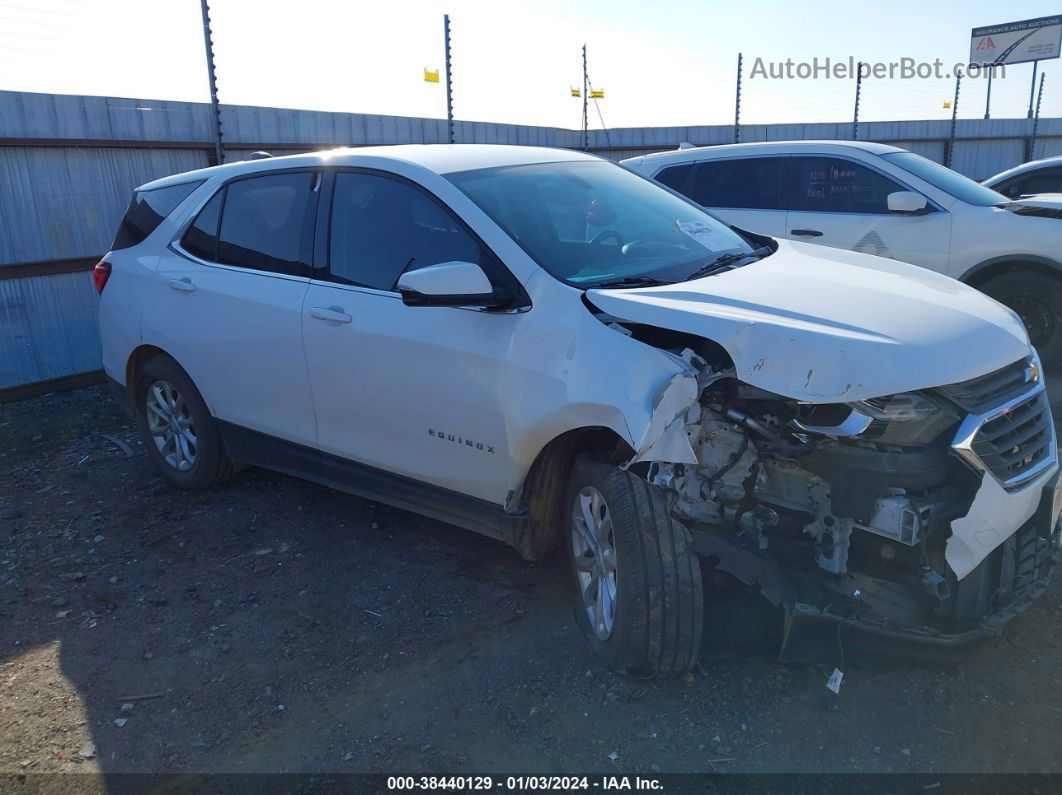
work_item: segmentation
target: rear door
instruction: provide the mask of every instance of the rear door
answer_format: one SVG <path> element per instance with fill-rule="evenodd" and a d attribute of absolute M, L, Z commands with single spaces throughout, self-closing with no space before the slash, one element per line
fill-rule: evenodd
<path fill-rule="evenodd" d="M 262 174 L 230 181 L 205 204 L 182 236 L 159 260 L 154 306 L 144 319 L 145 339 L 170 353 L 191 376 L 216 417 L 238 426 L 307 445 L 315 444 L 316 428 L 302 344 L 301 311 L 309 280 L 306 270 L 312 248 L 313 212 L 319 173 L 310 169 Z"/>
<path fill-rule="evenodd" d="M 734 159 L 711 159 L 665 168 L 656 176 L 657 180 L 685 195 L 729 224 L 757 233 L 776 237 L 785 236 L 786 213 L 780 199 L 781 180 L 785 156 L 758 156 Z"/>
<path fill-rule="evenodd" d="M 912 189 L 866 164 L 842 157 L 823 155 L 794 155 L 788 159 L 784 180 L 783 195 L 788 210 L 786 238 L 852 250 L 911 263 L 946 273 L 950 243 L 951 215 L 930 203 L 927 213 L 919 215 L 892 213 L 887 208 L 887 196 L 893 192 Z"/>

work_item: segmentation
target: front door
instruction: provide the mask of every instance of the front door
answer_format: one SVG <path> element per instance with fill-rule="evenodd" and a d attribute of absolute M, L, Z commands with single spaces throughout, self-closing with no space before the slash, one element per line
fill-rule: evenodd
<path fill-rule="evenodd" d="M 950 245 L 951 214 L 934 208 L 922 215 L 891 213 L 887 206 L 887 194 L 908 189 L 891 178 L 863 164 L 847 159 L 823 155 L 789 157 L 782 195 L 788 207 L 786 238 L 841 248 L 903 261 L 945 273 Z"/>
<path fill-rule="evenodd" d="M 491 255 L 454 216 L 433 197 L 408 181 L 378 172 L 337 171 L 334 181 L 330 233 L 317 241 L 328 252 L 306 295 L 302 320 L 307 363 L 318 424 L 318 447 L 327 453 L 502 505 L 513 474 L 508 453 L 508 430 L 500 401 L 509 368 L 508 351 L 518 315 L 451 307 L 412 307 L 404 305 L 394 286 L 403 271 L 445 262 L 468 261 L 486 265 Z"/>

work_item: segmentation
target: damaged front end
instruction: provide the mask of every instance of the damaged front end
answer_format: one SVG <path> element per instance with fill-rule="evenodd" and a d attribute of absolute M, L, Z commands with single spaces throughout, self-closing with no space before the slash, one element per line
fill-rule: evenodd
<path fill-rule="evenodd" d="M 786 612 L 782 657 L 809 660 L 824 648 L 835 653 L 842 626 L 846 635 L 861 633 L 895 648 L 898 640 L 942 649 L 962 647 L 997 630 L 1045 589 L 1058 548 L 1059 478 L 1055 432 L 1037 361 L 1032 357 L 963 383 L 844 403 L 810 403 L 778 395 L 738 380 L 726 354 L 710 345 L 671 351 L 690 366 L 658 390 L 651 424 L 628 467 L 670 493 L 672 512 L 691 529 L 695 549 L 714 566 L 753 587 Z"/>

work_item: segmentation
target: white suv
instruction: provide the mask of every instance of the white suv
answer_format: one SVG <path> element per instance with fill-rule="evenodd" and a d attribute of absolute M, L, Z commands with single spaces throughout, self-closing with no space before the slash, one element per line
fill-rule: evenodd
<path fill-rule="evenodd" d="M 982 181 L 982 184 L 1010 198 L 1015 199 L 1043 194 L 1062 194 L 1062 156 L 1055 156 L 1021 164 Z"/>
<path fill-rule="evenodd" d="M 865 142 L 823 141 L 791 141 L 684 149 L 627 160 L 622 164 L 689 197 L 729 223 L 757 233 L 800 240 L 893 258 L 949 275 L 979 289 L 1015 310 L 1023 318 L 1032 340 L 1050 369 L 1062 363 L 1062 196 L 1014 201 L 922 156 L 895 147 Z"/>
<path fill-rule="evenodd" d="M 118 396 L 140 424 L 149 456 L 170 481 L 183 488 L 207 488 L 233 473 L 238 461 L 292 474 L 462 526 L 507 542 L 531 559 L 563 544 L 570 559 L 579 625 L 600 657 L 619 670 L 651 675 L 684 671 L 696 661 L 702 634 L 704 568 L 754 585 L 788 614 L 785 653 L 800 658 L 811 630 L 867 634 L 890 643 L 964 644 L 1001 625 L 1042 591 L 1048 574 L 1062 495 L 1052 421 L 1035 352 L 1014 313 L 953 280 L 891 260 L 733 231 L 687 200 L 621 167 L 578 152 L 503 146 L 405 146 L 328 152 L 226 165 L 162 179 L 137 189 L 111 251 L 96 268 L 105 368 Z"/>

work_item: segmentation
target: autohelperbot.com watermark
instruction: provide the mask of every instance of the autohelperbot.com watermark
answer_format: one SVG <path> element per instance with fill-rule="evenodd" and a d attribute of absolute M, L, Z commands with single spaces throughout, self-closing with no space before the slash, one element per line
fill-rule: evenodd
<path fill-rule="evenodd" d="M 992 70 L 987 64 L 961 62 L 952 64 L 949 70 L 940 58 L 923 62 L 909 56 L 886 62 L 860 61 L 853 56 L 837 59 L 829 57 L 820 58 L 816 56 L 810 60 L 798 61 L 792 58 L 774 60 L 756 57 L 749 74 L 751 79 L 786 80 L 804 80 L 827 79 L 844 80 L 853 79 L 859 74 L 861 78 L 913 80 L 920 79 L 951 79 L 960 73 L 968 78 L 987 77 Z M 995 65 L 996 78 L 1005 78 L 1005 65 Z"/>

